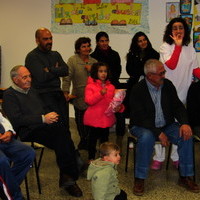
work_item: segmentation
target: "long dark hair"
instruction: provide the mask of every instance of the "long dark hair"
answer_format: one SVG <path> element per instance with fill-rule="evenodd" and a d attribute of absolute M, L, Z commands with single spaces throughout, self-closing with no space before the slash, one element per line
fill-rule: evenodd
<path fill-rule="evenodd" d="M 152 46 L 146 34 L 145 33 L 140 31 L 141 32 L 138 32 L 133 36 L 131 44 L 129 49 L 129 53 L 138 54 L 139 54 L 139 53 L 141 50 L 139 46 L 138 45 L 138 38 L 142 36 L 144 36 L 146 38 L 147 42 L 147 48 L 144 50 L 147 51 L 150 49 L 152 49 Z"/>
<path fill-rule="evenodd" d="M 98 71 L 101 66 L 106 66 L 107 70 L 107 75 L 106 80 L 110 79 L 110 76 L 109 67 L 106 63 L 100 62 L 96 62 L 98 63 L 93 63 L 92 67 L 91 68 L 90 75 L 93 79 L 94 81 L 98 79 L 99 79 L 98 76 Z"/>
<path fill-rule="evenodd" d="M 190 32 L 188 26 L 186 22 L 183 18 L 177 17 L 178 18 L 173 18 L 166 27 L 165 32 L 163 37 L 163 41 L 171 45 L 172 44 L 174 43 L 174 40 L 169 36 L 172 35 L 172 27 L 174 23 L 179 22 L 183 24 L 184 30 L 185 32 L 183 40 L 183 45 L 187 45 L 186 46 L 190 43 L 191 39 L 190 36 Z"/>

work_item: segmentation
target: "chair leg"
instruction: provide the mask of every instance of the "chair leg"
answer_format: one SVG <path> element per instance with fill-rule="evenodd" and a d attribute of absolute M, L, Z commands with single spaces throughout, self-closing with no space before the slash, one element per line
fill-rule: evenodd
<path fill-rule="evenodd" d="M 27 200 L 30 200 L 29 190 L 27 177 L 26 175 L 25 180 L 25 186 L 26 190 Z"/>
<path fill-rule="evenodd" d="M 171 151 L 172 147 L 172 143 L 170 143 L 168 151 L 167 160 L 166 166 L 166 170 L 168 170 L 170 158 Z"/>
<path fill-rule="evenodd" d="M 130 137 L 127 138 L 127 143 L 126 156 L 125 170 L 125 172 L 127 172 L 128 165 L 129 153 L 129 149 Z"/>
<path fill-rule="evenodd" d="M 34 160 L 35 168 L 36 178 L 38 187 L 38 191 L 40 195 L 41 193 L 41 186 L 40 182 L 39 171 L 38 164 L 36 158 Z"/>

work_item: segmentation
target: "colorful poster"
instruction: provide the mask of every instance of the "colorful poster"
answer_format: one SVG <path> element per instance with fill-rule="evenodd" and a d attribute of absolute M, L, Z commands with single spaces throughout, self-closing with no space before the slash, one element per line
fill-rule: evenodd
<path fill-rule="evenodd" d="M 139 30 L 148 33 L 149 29 L 147 15 L 148 17 L 148 7 L 147 0 L 138 0 L 133 2 L 133 0 L 111 0 L 111 2 L 103 2 L 100 0 L 83 0 L 83 2 L 77 2 L 77 0 L 52 0 L 52 31 L 56 33 L 95 33 L 101 30 L 104 30 L 109 33 L 133 33 Z"/>

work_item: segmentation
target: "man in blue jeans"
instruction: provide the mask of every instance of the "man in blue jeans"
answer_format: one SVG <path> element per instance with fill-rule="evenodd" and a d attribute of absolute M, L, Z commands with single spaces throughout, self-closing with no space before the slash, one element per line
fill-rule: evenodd
<path fill-rule="evenodd" d="M 200 191 L 199 186 L 193 181 L 192 177 L 194 176 L 193 163 L 193 147 L 192 132 L 188 122 L 186 110 L 184 106 L 179 99 L 175 88 L 171 81 L 165 78 L 165 70 L 163 64 L 159 61 L 155 59 L 150 59 L 145 63 L 144 70 L 146 77 L 132 88 L 130 99 L 130 130 L 131 134 L 137 137 L 138 141 L 136 149 L 135 178 L 133 193 L 136 195 L 143 195 L 144 191 L 144 181 L 147 177 L 152 154 L 153 153 L 155 141 L 159 139 L 163 146 L 169 146 L 169 141 L 178 146 L 179 162 L 179 167 L 180 177 L 178 183 L 179 185 L 184 187 L 190 191 L 196 193 Z M 178 123 L 174 121 L 175 119 L 179 122 Z"/>
<path fill-rule="evenodd" d="M 26 145 L 15 139 L 14 138 L 15 132 L 12 127 L 10 123 L 7 119 L 3 117 L 1 113 L 0 114 L 0 199 L 5 200 L 10 199 L 17 200 L 21 200 L 23 199 L 20 188 L 20 185 L 24 179 L 35 157 L 35 152 L 32 148 L 32 147 Z"/>

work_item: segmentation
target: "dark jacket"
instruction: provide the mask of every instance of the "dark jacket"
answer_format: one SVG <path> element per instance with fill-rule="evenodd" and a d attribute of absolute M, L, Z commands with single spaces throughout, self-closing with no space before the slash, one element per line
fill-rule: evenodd
<path fill-rule="evenodd" d="M 56 51 L 43 52 L 37 47 L 29 53 L 26 57 L 25 61 L 25 65 L 29 70 L 31 72 L 32 78 L 32 84 L 33 88 L 38 89 L 38 91 L 42 93 L 45 92 L 56 91 L 61 90 L 60 87 L 61 82 L 60 81 L 60 77 L 63 77 L 68 75 L 68 67 L 66 63 L 63 60 L 60 54 Z M 47 68 L 48 72 L 43 69 Z"/>
<path fill-rule="evenodd" d="M 193 128 L 197 126 L 200 126 L 200 81 L 199 81 L 195 83 L 192 83 L 188 91 L 187 100 L 187 110 L 188 114 L 189 122 L 192 127 Z"/>
<path fill-rule="evenodd" d="M 151 50 L 145 51 L 145 55 L 142 59 L 139 54 L 135 54 L 131 52 L 128 53 L 127 56 L 126 70 L 128 74 L 130 77 L 129 81 L 130 87 L 132 86 L 139 81 L 140 76 L 144 75 L 144 66 L 145 62 L 149 59 L 159 59 L 160 56 L 159 53 L 152 48 Z"/>
<path fill-rule="evenodd" d="M 110 80 L 113 85 L 117 88 L 119 88 L 119 79 L 121 72 L 121 60 L 119 54 L 111 48 L 107 51 L 103 51 L 96 47 L 94 52 L 91 55 L 91 57 L 95 58 L 98 62 L 103 62 L 107 64 L 108 64 L 111 75 L 111 76 Z"/>
<path fill-rule="evenodd" d="M 155 127 L 155 107 L 150 94 L 146 81 L 146 79 L 144 79 L 132 87 L 130 99 L 130 128 L 135 125 L 138 126 L 148 129 L 149 129 L 157 136 L 162 132 L 161 129 Z M 175 88 L 171 81 L 165 78 L 161 93 L 161 104 L 165 120 L 167 125 L 174 123 L 176 118 L 181 125 L 184 124 L 188 124 L 188 122 L 187 113 L 185 108 L 181 101 L 179 99 Z"/>

